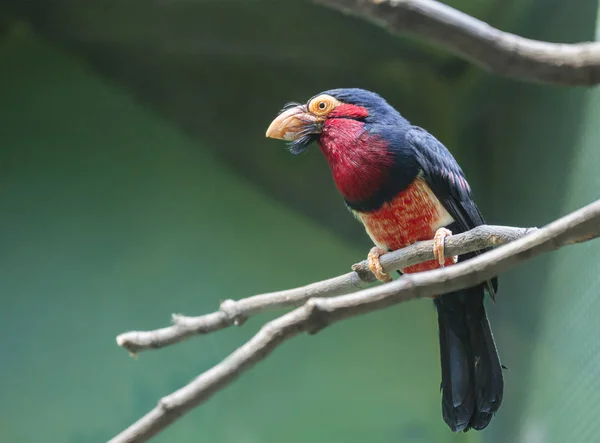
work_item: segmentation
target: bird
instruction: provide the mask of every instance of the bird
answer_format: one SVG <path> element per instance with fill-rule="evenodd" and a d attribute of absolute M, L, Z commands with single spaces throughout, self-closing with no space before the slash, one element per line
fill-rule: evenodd
<path fill-rule="evenodd" d="M 383 271 L 379 259 L 381 255 L 423 240 L 433 240 L 435 259 L 401 269 L 400 274 L 420 272 L 454 264 L 479 255 L 480 251 L 453 257 L 444 257 L 444 241 L 448 236 L 467 231 L 485 223 L 482 215 L 473 199 L 471 189 L 461 168 L 447 148 L 425 129 L 413 125 L 377 93 L 358 88 L 330 89 L 315 95 L 305 103 L 293 102 L 286 104 L 267 128 L 267 138 L 286 140 L 291 153 L 300 154 L 316 142 L 328 162 L 335 184 L 347 207 L 362 224 L 374 244 L 368 255 L 368 265 L 379 281 L 386 282 L 392 278 Z M 485 293 L 495 300 L 499 280 L 495 277 L 488 281 L 465 289 L 438 295 L 432 298 L 437 311 L 441 371 L 441 405 L 443 419 L 453 432 L 485 429 L 501 405 L 504 387 L 503 370 L 484 305 Z"/>

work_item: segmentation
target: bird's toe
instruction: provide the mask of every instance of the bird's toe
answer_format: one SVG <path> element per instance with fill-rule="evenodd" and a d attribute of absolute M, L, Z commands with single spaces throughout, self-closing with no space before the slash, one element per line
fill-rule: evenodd
<path fill-rule="evenodd" d="M 380 262 L 380 256 L 386 253 L 387 251 L 378 247 L 373 247 L 369 252 L 367 260 L 368 266 L 371 271 L 379 281 L 384 282 L 388 282 L 392 280 L 388 274 L 384 272 L 382 266 Z"/>

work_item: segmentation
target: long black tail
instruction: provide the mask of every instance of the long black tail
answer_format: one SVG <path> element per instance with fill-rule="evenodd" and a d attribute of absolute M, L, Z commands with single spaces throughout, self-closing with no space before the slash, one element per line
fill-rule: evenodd
<path fill-rule="evenodd" d="M 442 378 L 442 410 L 444 420 L 454 432 L 466 431 L 472 428 L 478 430 L 484 429 L 489 423 L 493 415 L 500 407 L 503 395 L 503 378 L 502 369 L 483 303 L 484 295 L 484 285 L 442 295 L 434 300 L 438 313 L 439 336 Z"/>

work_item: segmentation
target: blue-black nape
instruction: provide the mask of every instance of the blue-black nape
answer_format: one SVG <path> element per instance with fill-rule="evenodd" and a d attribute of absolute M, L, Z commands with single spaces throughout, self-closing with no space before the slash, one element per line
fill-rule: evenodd
<path fill-rule="evenodd" d="M 327 94 L 332 96 L 342 102 L 360 106 L 366 108 L 369 112 L 369 116 L 365 119 L 367 123 L 374 123 L 384 125 L 409 124 L 394 107 L 388 104 L 386 100 L 376 93 L 366 90 L 358 88 L 340 88 L 324 91 L 319 94 Z"/>

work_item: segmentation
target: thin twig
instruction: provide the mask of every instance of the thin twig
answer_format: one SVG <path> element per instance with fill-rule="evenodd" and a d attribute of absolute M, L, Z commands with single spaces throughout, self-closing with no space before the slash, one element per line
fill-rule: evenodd
<path fill-rule="evenodd" d="M 378 23 L 395 33 L 407 32 L 427 39 L 445 48 L 487 70 L 496 74 L 529 81 L 565 85 L 591 86 L 600 83 L 600 43 L 590 42 L 571 44 L 561 44 L 538 41 L 525 38 L 496 29 L 484 22 L 434 0 L 313 0 L 316 2 Z"/>
<path fill-rule="evenodd" d="M 538 230 L 520 239 L 456 265 L 425 272 L 405 275 L 390 283 L 333 298 L 312 298 L 302 306 L 264 325 L 256 335 L 214 367 L 203 373 L 187 385 L 160 400 L 157 406 L 142 418 L 114 438 L 108 443 L 137 443 L 146 441 L 193 408 L 204 402 L 258 362 L 266 358 L 278 345 L 303 332 L 315 333 L 329 325 L 343 319 L 382 309 L 402 302 L 466 288 L 484 281 L 514 266 L 539 254 L 570 244 L 589 240 L 600 236 L 600 200 L 593 203 Z"/>
<path fill-rule="evenodd" d="M 117 344 L 132 353 L 136 353 L 150 349 L 156 349 L 177 343 L 198 334 L 204 334 L 222 329 L 235 324 L 240 325 L 250 316 L 267 311 L 300 306 L 312 297 L 330 297 L 358 291 L 376 279 L 364 261 L 353 266 L 354 271 L 332 278 L 297 288 L 252 296 L 237 301 L 227 300 L 221 303 L 219 311 L 196 317 L 191 317 L 174 314 L 172 318 L 174 325 L 151 331 L 132 331 L 121 334 L 117 337 Z M 467 232 L 446 238 L 445 251 L 447 256 L 459 255 L 493 246 L 505 244 L 536 230 L 536 228 L 520 228 L 484 225 Z M 432 241 L 423 241 L 403 249 L 381 256 L 381 263 L 385 272 L 390 272 L 429 260 L 434 258 Z"/>

